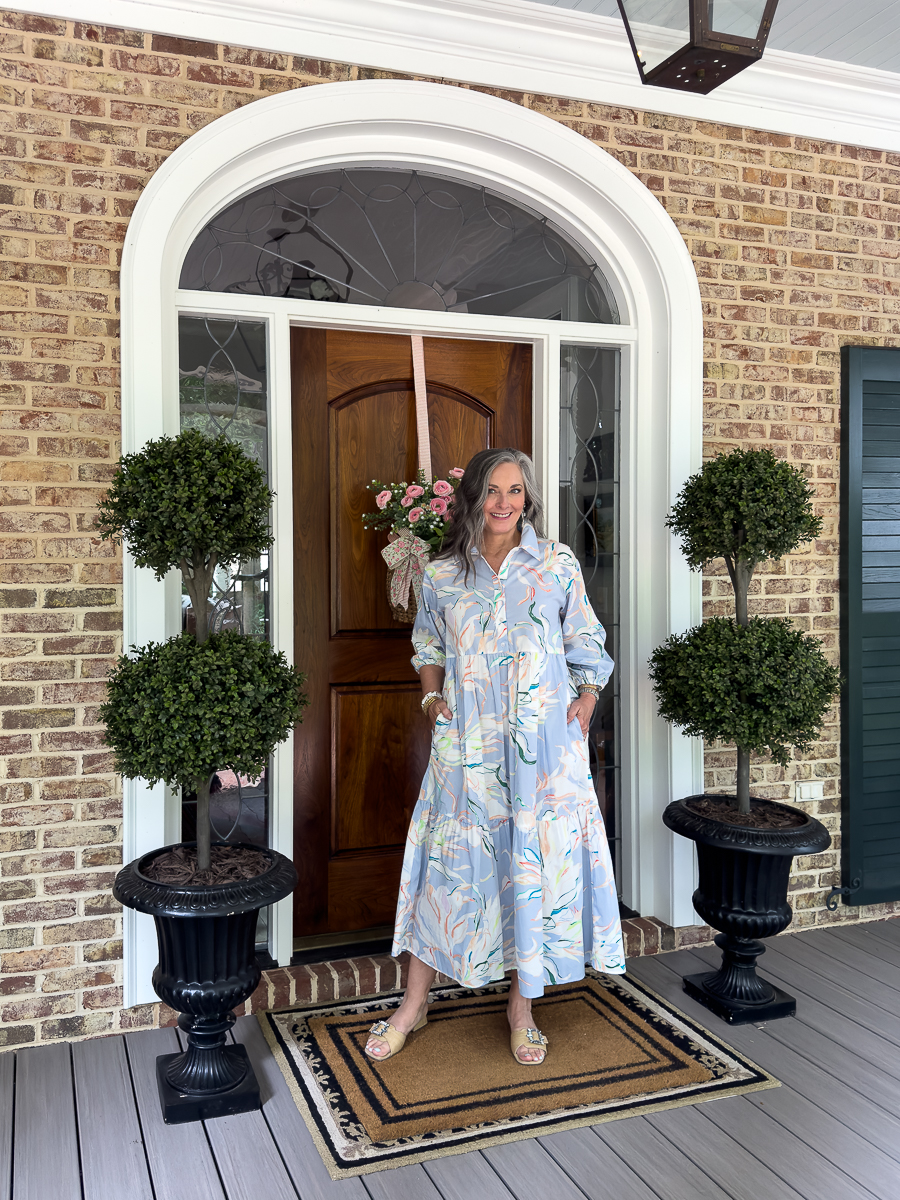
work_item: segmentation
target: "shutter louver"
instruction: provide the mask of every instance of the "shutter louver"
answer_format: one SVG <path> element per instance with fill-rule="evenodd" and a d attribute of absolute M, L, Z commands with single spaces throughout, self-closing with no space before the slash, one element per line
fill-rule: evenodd
<path fill-rule="evenodd" d="M 843 885 L 855 890 L 846 898 L 849 904 L 872 904 L 900 898 L 900 350 L 845 347 L 842 352 L 841 572 L 841 651 L 844 686 L 842 700 L 842 733 Z"/>

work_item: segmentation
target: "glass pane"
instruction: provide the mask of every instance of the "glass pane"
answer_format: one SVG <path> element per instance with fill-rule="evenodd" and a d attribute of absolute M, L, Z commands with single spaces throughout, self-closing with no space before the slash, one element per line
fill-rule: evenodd
<path fill-rule="evenodd" d="M 619 549 L 618 517 L 619 491 L 619 353 L 616 349 L 563 345 L 561 351 L 560 424 L 560 539 L 572 549 L 581 565 L 588 594 L 607 635 L 607 650 L 618 663 L 619 621 L 618 583 Z M 620 882 L 620 839 L 619 672 L 617 668 L 603 692 L 593 717 L 589 740 L 591 768 L 610 843 L 616 877 Z"/>
<path fill-rule="evenodd" d="M 634 41 L 646 71 L 652 70 L 677 50 L 689 42 L 690 30 L 690 9 L 689 0 L 622 0 Z"/>
<path fill-rule="evenodd" d="M 183 316 L 179 318 L 179 378 L 181 429 L 196 428 L 215 437 L 221 433 L 237 443 L 268 472 L 268 438 L 266 328 L 265 322 Z M 268 555 L 216 571 L 208 612 L 211 632 L 232 629 L 264 640 L 269 637 L 269 564 Z M 259 781 L 236 777 L 232 771 L 222 769 L 212 780 L 210 803 L 214 835 L 224 841 L 245 841 L 267 846 L 268 836 L 268 770 Z M 192 841 L 196 828 L 196 807 L 193 795 L 183 795 L 182 837 Z M 183 629 L 192 630 L 196 621 L 185 589 L 182 598 Z"/>
<path fill-rule="evenodd" d="M 224 210 L 198 235 L 183 264 L 180 286 L 186 289 L 299 298 L 327 302 L 608 323 L 620 322 L 613 295 L 598 265 L 547 219 L 481 186 L 418 172 L 386 169 L 335 170 L 298 176 L 263 188 Z"/>
<path fill-rule="evenodd" d="M 741 37 L 756 40 L 766 7 L 767 0 L 710 0 L 709 22 L 711 30 L 724 35 Z"/>

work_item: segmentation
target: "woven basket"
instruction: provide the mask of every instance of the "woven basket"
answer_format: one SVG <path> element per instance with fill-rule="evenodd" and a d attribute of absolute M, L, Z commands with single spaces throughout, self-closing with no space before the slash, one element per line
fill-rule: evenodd
<path fill-rule="evenodd" d="M 418 606 L 414 588 L 410 585 L 409 594 L 409 604 L 405 607 L 396 606 L 391 600 L 391 584 L 394 573 L 393 569 L 387 572 L 387 597 L 394 619 L 401 623 L 411 625 L 415 623 Z"/>

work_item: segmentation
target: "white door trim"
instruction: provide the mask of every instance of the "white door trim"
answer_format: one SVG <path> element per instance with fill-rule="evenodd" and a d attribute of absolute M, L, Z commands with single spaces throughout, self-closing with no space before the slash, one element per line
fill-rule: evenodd
<path fill-rule="evenodd" d="M 650 652 L 670 631 L 683 630 L 700 618 L 700 588 L 662 524 L 668 506 L 687 475 L 699 465 L 701 448 L 701 307 L 696 275 L 680 234 L 651 193 L 611 156 L 549 118 L 482 93 L 428 83 L 386 80 L 322 85 L 264 99 L 215 121 L 174 152 L 151 180 L 135 208 L 124 247 L 122 284 L 123 442 L 125 453 L 178 428 L 177 310 L 268 318 L 272 364 L 271 444 L 276 500 L 272 627 L 274 644 L 292 658 L 292 556 L 276 548 L 291 546 L 289 368 L 284 354 L 291 321 L 533 342 L 536 348 L 536 458 L 550 498 L 557 492 L 555 443 L 559 382 L 550 378 L 545 365 L 552 338 L 623 345 L 623 529 L 621 679 L 626 752 L 622 767 L 626 834 L 630 851 L 626 867 L 627 899 L 643 912 L 677 925 L 692 922 L 693 860 L 659 821 L 667 799 L 699 790 L 702 777 L 701 751 L 658 720 L 645 666 Z M 419 312 L 177 291 L 181 262 L 196 233 L 224 206 L 269 181 L 336 164 L 416 166 L 482 182 L 547 214 L 601 261 L 629 325 L 613 327 Z M 160 582 L 126 562 L 126 647 L 178 631 L 177 578 Z M 125 789 L 125 855 L 133 857 L 164 843 L 176 823 L 161 790 L 130 782 Z M 149 921 L 125 912 L 126 1005 L 147 1001 L 155 948 Z M 273 786 L 273 845 L 291 853 L 290 746 L 277 753 Z M 286 963 L 291 946 L 288 902 L 275 913 L 273 956 Z"/>

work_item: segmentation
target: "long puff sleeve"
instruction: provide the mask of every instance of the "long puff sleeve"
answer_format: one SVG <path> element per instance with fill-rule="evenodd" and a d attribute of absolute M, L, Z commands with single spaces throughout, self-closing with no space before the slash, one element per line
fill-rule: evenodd
<path fill-rule="evenodd" d="M 446 633 L 444 616 L 439 605 L 431 568 L 426 568 L 423 579 L 419 605 L 412 635 L 412 640 L 415 653 L 411 660 L 414 669 L 418 672 L 425 666 L 433 666 L 444 667 L 446 659 Z"/>
<path fill-rule="evenodd" d="M 561 616 L 563 640 L 572 688 L 576 690 L 580 685 L 589 684 L 602 688 L 608 680 L 614 667 L 613 661 L 604 649 L 606 632 L 594 612 L 586 592 L 581 567 L 573 555 L 571 559 L 572 572 L 566 588 L 566 604 Z"/>

